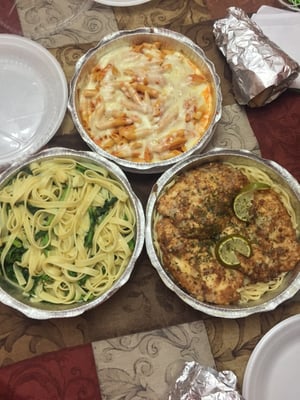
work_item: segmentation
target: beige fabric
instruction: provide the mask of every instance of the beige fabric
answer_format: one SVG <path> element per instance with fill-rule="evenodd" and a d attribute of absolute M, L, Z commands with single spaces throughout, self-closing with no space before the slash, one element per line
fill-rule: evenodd
<path fill-rule="evenodd" d="M 241 386 L 245 368 L 250 355 L 259 339 L 278 322 L 300 312 L 299 296 L 272 311 L 237 320 L 214 318 L 197 311 L 184 303 L 164 285 L 143 250 L 130 281 L 108 301 L 83 315 L 75 318 L 44 321 L 31 320 L 0 303 L 0 367 L 36 355 L 70 346 L 93 342 L 96 353 L 112 355 L 118 354 L 139 356 L 142 347 L 125 353 L 122 347 L 117 350 L 111 350 L 124 341 L 143 343 L 140 338 L 157 338 L 153 332 L 159 331 L 158 343 L 172 350 L 172 359 L 178 355 L 183 359 L 191 355 L 211 364 L 211 354 L 218 370 L 231 370 L 236 373 Z M 236 105 L 231 90 L 230 72 L 215 44 L 212 32 L 212 19 L 224 16 L 228 5 L 241 6 L 246 12 L 254 12 L 263 4 L 276 5 L 276 0 L 263 1 L 257 0 L 153 0 L 143 5 L 126 8 L 110 8 L 89 0 L 57 0 L 42 2 L 27 0 L 19 0 L 14 2 L 18 10 L 25 36 L 34 38 L 50 50 L 61 64 L 69 81 L 73 73 L 76 61 L 105 35 L 118 29 L 130 29 L 141 25 L 166 27 L 181 32 L 199 44 L 214 63 L 221 80 L 223 99 L 223 115 L 210 146 L 220 146 L 230 148 L 243 148 L 259 153 L 258 145 L 243 109 Z M 62 3 L 78 7 L 87 6 L 64 26 L 55 30 L 44 29 L 44 35 L 36 36 L 45 26 L 46 10 L 41 7 L 46 5 L 51 12 L 57 11 Z M 61 127 L 48 146 L 64 146 L 82 150 L 87 148 L 75 129 L 68 111 Z M 150 189 L 157 179 L 157 175 L 144 176 L 128 174 L 131 184 L 145 207 Z M 97 362 L 101 380 L 103 365 L 111 365 L 123 369 L 120 365 L 101 358 Z M 135 377 L 132 362 L 126 374 L 131 378 Z M 150 357 L 153 366 L 160 358 Z M 185 342 L 184 348 L 177 345 Z M 71 13 L 64 8 L 63 13 Z M 1 6 L 7 1 L 1 0 Z"/>
<path fill-rule="evenodd" d="M 125 398 L 130 393 L 136 393 L 136 399 L 167 400 L 167 394 L 182 370 L 184 363 L 192 360 L 206 366 L 215 367 L 214 360 L 211 352 L 205 327 L 203 321 L 198 321 L 147 332 L 137 333 L 112 339 L 98 341 L 92 343 L 103 400 L 108 399 L 114 394 L 114 398 Z"/>

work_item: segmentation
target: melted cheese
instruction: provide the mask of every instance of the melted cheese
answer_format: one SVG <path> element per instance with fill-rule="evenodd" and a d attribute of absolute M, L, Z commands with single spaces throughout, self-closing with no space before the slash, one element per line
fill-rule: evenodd
<path fill-rule="evenodd" d="M 101 57 L 93 68 L 80 82 L 78 100 L 80 117 L 83 125 L 92 139 L 105 150 L 116 156 L 138 162 L 153 162 L 169 158 L 182 153 L 195 145 L 201 138 L 207 129 L 211 120 L 214 108 L 213 87 L 209 78 L 189 59 L 182 52 L 163 49 L 159 43 L 145 43 L 138 46 L 126 46 L 113 50 Z"/>

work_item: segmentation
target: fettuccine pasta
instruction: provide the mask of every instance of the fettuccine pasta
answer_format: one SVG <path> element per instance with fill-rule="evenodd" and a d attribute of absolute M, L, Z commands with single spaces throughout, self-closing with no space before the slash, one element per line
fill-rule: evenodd
<path fill-rule="evenodd" d="M 126 191 L 120 183 L 108 173 L 105 168 L 91 163 L 78 161 L 66 157 L 58 158 L 32 162 L 28 167 L 21 170 L 0 190 L 0 264 L 2 275 L 10 282 L 18 287 L 34 302 L 46 302 L 60 304 L 68 304 L 91 300 L 107 291 L 125 270 L 134 248 L 136 219 L 133 207 Z"/>

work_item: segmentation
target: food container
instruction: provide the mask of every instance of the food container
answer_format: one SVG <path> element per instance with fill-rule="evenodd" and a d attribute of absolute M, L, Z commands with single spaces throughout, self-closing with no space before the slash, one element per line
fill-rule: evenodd
<path fill-rule="evenodd" d="M 156 220 L 156 211 L 158 204 L 158 199 L 179 175 L 196 167 L 212 162 L 225 162 L 233 164 L 255 167 L 267 174 L 271 180 L 282 187 L 284 191 L 289 197 L 291 206 L 294 211 L 297 224 L 298 224 L 297 233 L 298 242 L 300 235 L 299 227 L 300 219 L 300 187 L 298 182 L 293 178 L 289 172 L 275 162 L 263 159 L 247 151 L 234 151 L 222 149 L 217 149 L 201 155 L 195 155 L 184 161 L 177 164 L 162 174 L 153 187 L 148 200 L 146 214 L 146 228 L 145 239 L 147 252 L 153 266 L 156 270 L 166 286 L 173 291 L 186 303 L 195 309 L 216 317 L 233 318 L 245 317 L 255 313 L 272 310 L 280 304 L 293 296 L 299 290 L 300 286 L 299 262 L 295 268 L 286 274 L 282 283 L 276 290 L 265 293 L 259 300 L 254 300 L 241 304 L 218 305 L 198 300 L 182 289 L 166 270 L 159 255 L 155 241 L 154 224 Z M 176 210 L 171 203 L 169 207 L 175 215 Z M 219 212 L 215 209 L 215 215 Z M 185 189 L 181 187 L 182 192 Z"/>
<path fill-rule="evenodd" d="M 286 0 L 278 0 L 279 3 L 289 9 L 293 11 L 297 11 L 299 12 L 300 10 L 300 6 L 299 1 L 297 5 L 297 1 L 294 1 L 294 2 L 291 0 L 292 1 Z"/>
<path fill-rule="evenodd" d="M 0 160 L 0 170 L 2 171 L 12 163 L 38 151 L 49 142 L 58 130 L 65 116 L 68 99 L 68 84 L 62 67 L 50 51 L 38 43 L 21 35 L 7 34 L 0 34 L 0 85 L 1 89 L 0 96 L 0 131 L 1 137 Z"/>
<path fill-rule="evenodd" d="M 54 289 L 49 290 L 47 295 L 43 294 L 42 301 L 37 301 L 36 290 L 31 298 L 26 290 L 21 289 L 7 280 L 8 270 L 1 267 L 0 280 L 0 301 L 31 318 L 40 319 L 74 317 L 106 301 L 128 281 L 142 249 L 144 241 L 144 212 L 141 204 L 122 170 L 115 164 L 93 152 L 78 151 L 61 148 L 53 148 L 38 153 L 8 168 L 0 177 L 0 210 L 2 222 L 10 206 L 4 206 L 8 193 L 12 193 L 11 187 L 21 195 L 28 190 L 21 179 L 35 179 L 34 187 L 38 195 L 33 197 L 32 192 L 16 201 L 9 201 L 15 213 L 16 222 L 18 218 L 16 208 L 25 206 L 27 212 L 20 216 L 24 228 L 14 236 L 14 243 L 16 248 L 24 247 L 32 251 L 24 263 L 26 272 L 33 268 L 34 274 L 43 280 L 42 292 L 51 279 Z M 59 294 L 66 289 L 66 281 L 71 280 L 69 294 L 73 290 L 71 284 L 74 278 L 80 278 L 77 288 L 81 294 L 70 301 L 52 301 L 56 281 L 63 280 L 59 287 Z M 81 291 L 82 284 L 86 286 L 87 278 L 93 276 L 97 278 L 100 270 L 106 277 L 102 284 L 103 288 L 93 296 Z M 9 222 L 1 223 L 1 252 L 3 258 L 3 246 L 15 233 L 8 234 Z M 64 171 L 74 164 L 71 175 L 75 176 L 75 169 L 80 171 L 71 182 Z M 97 223 L 92 221 L 92 212 L 102 211 L 103 213 L 97 215 Z M 41 251 L 31 244 L 31 236 L 39 244 Z M 8 262 L 8 268 L 20 268 L 17 260 L 14 265 Z M 16 188 L 15 179 L 17 173 L 21 183 Z M 113 202 L 106 202 L 110 197 L 115 197 Z M 38 205 L 40 199 L 44 201 L 42 206 Z M 53 223 L 60 217 L 60 224 Z M 45 170 L 51 171 L 45 178 Z M 100 187 L 94 181 L 95 175 Z M 88 284 L 97 286 L 97 282 Z M 117 242 L 111 238 L 118 237 Z M 84 182 L 81 173 L 86 177 Z M 52 229 L 46 230 L 50 224 Z M 71 212 L 71 218 L 66 215 Z M 35 222 L 30 224 L 33 217 Z M 55 190 L 52 189 L 55 181 Z M 80 191 L 83 195 L 77 196 Z M 45 238 L 48 243 L 42 242 Z"/>
<path fill-rule="evenodd" d="M 219 79 L 213 64 L 193 41 L 181 34 L 161 28 L 140 28 L 135 30 L 121 31 L 109 35 L 102 39 L 96 47 L 91 49 L 78 61 L 71 85 L 68 107 L 76 128 L 83 139 L 92 150 L 118 164 L 127 171 L 139 173 L 154 173 L 163 171 L 171 165 L 188 158 L 191 154 L 202 151 L 211 140 L 215 127 L 221 116 L 222 99 Z M 168 53 L 161 66 L 155 58 L 154 67 L 149 60 L 152 56 L 147 54 L 148 46 L 157 46 L 161 48 L 152 50 L 157 57 L 169 52 L 175 54 L 171 63 L 167 57 L 172 57 Z M 145 63 L 139 59 L 139 65 L 130 64 L 131 60 L 125 57 L 130 53 L 135 55 L 140 45 L 143 56 L 149 57 Z M 182 84 L 181 74 L 191 66 L 193 72 L 186 77 L 194 85 Z M 171 64 L 174 68 L 170 79 L 168 72 L 164 75 L 161 68 L 167 71 Z M 200 70 L 204 79 L 201 86 L 193 77 L 199 77 Z M 134 128 L 133 136 L 127 132 L 126 128 Z M 102 85 L 100 99 L 98 83 Z M 116 124 L 122 119 L 125 126 Z M 176 80 L 176 84 L 170 84 L 171 79 Z M 191 94 L 189 86 L 195 86 Z M 187 96 L 183 105 L 179 102 Z M 195 93 L 197 83 L 200 89 Z M 210 100 L 205 100 L 207 92 Z M 178 147 L 174 147 L 179 143 L 185 143 Z M 120 58 L 114 63 L 115 56 Z M 110 148 L 112 141 L 115 147 Z M 180 126 L 181 116 L 184 117 Z M 203 89 L 206 84 L 207 91 Z M 189 121 L 187 126 L 185 119 Z M 184 67 L 179 66 L 183 63 Z"/>

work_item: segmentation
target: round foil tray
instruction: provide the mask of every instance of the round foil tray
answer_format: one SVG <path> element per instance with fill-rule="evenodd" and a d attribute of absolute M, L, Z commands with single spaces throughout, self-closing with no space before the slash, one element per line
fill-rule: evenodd
<path fill-rule="evenodd" d="M 300 185 L 290 173 L 278 164 L 272 161 L 263 159 L 246 150 L 239 151 L 220 149 L 216 149 L 201 155 L 193 155 L 189 159 L 179 163 L 163 173 L 154 185 L 148 199 L 146 211 L 146 221 L 145 242 L 148 255 L 153 266 L 166 286 L 185 302 L 193 308 L 212 316 L 226 318 L 239 318 L 248 316 L 252 314 L 273 310 L 280 304 L 294 296 L 300 288 L 300 264 L 293 271 L 289 272 L 280 288 L 275 291 L 264 294 L 260 300 L 250 302 L 244 305 L 237 305 L 219 306 L 199 301 L 180 288 L 166 271 L 161 262 L 155 249 L 152 229 L 153 223 L 153 216 L 155 209 L 157 200 L 164 190 L 165 187 L 180 173 L 191 168 L 202 165 L 208 162 L 222 162 L 226 161 L 235 164 L 242 164 L 256 166 L 266 173 L 275 181 L 281 184 L 289 195 L 300 227 Z M 296 233 L 300 238 L 300 231 Z"/>
<path fill-rule="evenodd" d="M 115 162 L 124 169 L 130 172 L 141 173 L 158 173 L 163 171 L 172 165 L 189 157 L 194 153 L 203 151 L 208 144 L 214 134 L 215 128 L 221 117 L 222 111 L 222 97 L 219 77 L 216 72 L 214 65 L 206 56 L 202 49 L 191 40 L 182 34 L 161 28 L 151 28 L 143 27 L 133 30 L 129 30 L 119 31 L 108 35 L 101 40 L 96 47 L 91 49 L 77 62 L 75 72 L 70 84 L 70 95 L 68 105 L 74 124 L 82 138 L 91 149 L 97 153 Z M 81 78 L 101 55 L 107 54 L 110 50 L 115 49 L 124 44 L 136 44 L 144 41 L 150 41 L 151 42 L 160 41 L 169 48 L 174 48 L 181 51 L 199 66 L 205 70 L 212 80 L 214 89 L 214 111 L 209 125 L 205 133 L 195 146 L 178 156 L 162 161 L 149 163 L 145 162 L 134 162 L 119 158 L 108 153 L 95 143 L 84 129 L 77 111 L 77 87 Z"/>
<path fill-rule="evenodd" d="M 287 0 L 278 0 L 278 2 L 290 10 L 299 12 L 300 10 L 300 5 L 298 6 L 294 5 L 290 2 Z"/>
<path fill-rule="evenodd" d="M 33 161 L 41 161 L 46 159 L 67 157 L 76 160 L 89 162 L 104 167 L 114 178 L 120 182 L 127 193 L 132 204 L 136 217 L 136 243 L 130 260 L 125 270 L 118 280 L 117 279 L 108 290 L 98 297 L 90 301 L 71 304 L 69 305 L 56 305 L 45 302 L 38 303 L 32 302 L 26 297 L 22 295 L 21 291 L 10 284 L 0 274 L 0 302 L 17 310 L 30 318 L 38 319 L 61 318 L 72 317 L 80 315 L 88 310 L 97 306 L 108 300 L 115 293 L 128 281 L 134 268 L 136 262 L 142 250 L 144 242 L 144 230 L 145 226 L 144 213 L 141 203 L 135 194 L 126 176 L 123 172 L 117 165 L 102 157 L 90 151 L 77 151 L 64 148 L 54 148 L 41 151 L 35 155 L 31 156 L 20 162 L 10 166 L 0 177 L 0 188 L 20 170 Z"/>

